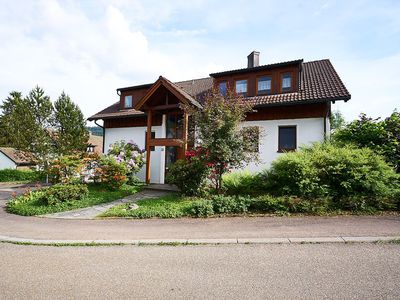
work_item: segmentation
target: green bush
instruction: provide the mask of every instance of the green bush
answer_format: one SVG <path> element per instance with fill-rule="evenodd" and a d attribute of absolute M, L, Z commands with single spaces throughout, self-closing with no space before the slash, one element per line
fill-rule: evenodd
<path fill-rule="evenodd" d="M 248 207 L 250 206 L 249 198 L 237 196 L 236 197 L 230 196 L 216 195 L 211 198 L 214 212 L 218 214 L 240 213 L 244 213 L 248 211 Z"/>
<path fill-rule="evenodd" d="M 260 176 L 257 174 L 251 173 L 248 171 L 238 171 L 230 173 L 223 175 L 223 186 L 226 194 L 231 195 L 258 195 L 261 191 L 261 187 Z"/>
<path fill-rule="evenodd" d="M 197 195 L 201 193 L 204 186 L 204 182 L 208 173 L 208 169 L 204 162 L 200 158 L 196 157 L 191 157 L 193 158 L 183 160 L 179 160 L 176 162 L 169 168 L 167 176 L 167 182 L 174 184 L 181 190 L 182 194 L 190 196 Z"/>
<path fill-rule="evenodd" d="M 38 172 L 30 170 L 5 169 L 1 170 L 0 171 L 0 182 L 4 182 L 23 181 L 30 181 L 32 182 L 43 181 L 45 177 L 44 175 Z"/>
<path fill-rule="evenodd" d="M 82 184 L 70 184 L 68 185 L 56 184 L 44 190 L 41 196 L 44 202 L 45 202 L 49 205 L 55 205 L 63 202 L 74 201 L 80 200 L 87 196 L 89 192 L 87 186 Z"/>
<path fill-rule="evenodd" d="M 210 216 L 214 214 L 213 205 L 212 201 L 210 200 L 197 200 L 192 203 L 190 210 L 189 210 L 192 215 L 198 217 L 206 217 Z"/>
<path fill-rule="evenodd" d="M 331 202 L 329 198 L 305 199 L 297 197 L 292 197 L 286 196 L 276 197 L 268 195 L 264 195 L 256 198 L 252 199 L 249 210 L 257 212 L 268 213 L 276 213 L 280 214 L 293 213 L 307 213 L 318 214 L 325 213 L 330 211 L 330 206 Z"/>
<path fill-rule="evenodd" d="M 265 190 L 273 195 L 281 195 L 296 196 L 309 199 L 331 197 L 339 207 L 344 205 L 339 200 L 348 197 L 369 197 L 376 200 L 367 203 L 378 208 L 381 204 L 381 199 L 393 197 L 398 188 L 399 178 L 390 166 L 386 164 L 382 158 L 367 148 L 356 149 L 349 146 L 339 147 L 328 144 L 316 144 L 311 147 L 295 152 L 285 154 L 273 162 L 271 169 L 262 173 Z"/>

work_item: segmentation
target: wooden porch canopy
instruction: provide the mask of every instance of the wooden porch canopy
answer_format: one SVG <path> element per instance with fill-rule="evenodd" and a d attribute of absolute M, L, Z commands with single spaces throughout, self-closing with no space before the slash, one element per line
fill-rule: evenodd
<path fill-rule="evenodd" d="M 187 147 L 188 125 L 188 115 L 186 111 L 183 111 L 183 131 L 182 138 L 151 138 L 152 126 L 152 118 L 154 113 L 163 113 L 169 110 L 173 110 L 180 109 L 181 105 L 193 105 L 201 109 L 200 103 L 182 89 L 164 77 L 160 76 L 158 80 L 154 83 L 142 99 L 135 104 L 134 109 L 136 110 L 145 112 L 147 116 L 146 152 L 146 183 L 150 184 L 150 176 L 151 154 L 150 147 L 155 146 L 174 146 L 183 148 L 183 152 L 185 152 Z M 168 94 L 174 95 L 172 101 L 168 101 Z"/>

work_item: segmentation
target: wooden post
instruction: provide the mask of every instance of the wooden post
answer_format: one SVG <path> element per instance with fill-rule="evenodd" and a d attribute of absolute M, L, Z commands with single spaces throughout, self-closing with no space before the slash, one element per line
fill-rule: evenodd
<path fill-rule="evenodd" d="M 186 155 L 188 139 L 188 115 L 186 111 L 184 112 L 183 123 L 183 153 L 184 157 Z"/>
<path fill-rule="evenodd" d="M 149 110 L 147 112 L 147 125 L 146 144 L 146 184 L 150 184 L 150 169 L 151 151 L 150 140 L 151 140 L 152 120 L 152 112 L 153 111 Z"/>

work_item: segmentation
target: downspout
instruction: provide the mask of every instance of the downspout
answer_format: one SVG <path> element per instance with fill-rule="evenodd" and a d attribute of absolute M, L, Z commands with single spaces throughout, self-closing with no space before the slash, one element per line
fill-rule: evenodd
<path fill-rule="evenodd" d="M 103 135 L 102 133 L 103 138 L 102 145 L 103 143 L 102 152 L 104 155 L 105 145 L 105 128 L 97 123 L 97 120 L 94 120 L 94 123 L 98 126 L 103 129 Z"/>

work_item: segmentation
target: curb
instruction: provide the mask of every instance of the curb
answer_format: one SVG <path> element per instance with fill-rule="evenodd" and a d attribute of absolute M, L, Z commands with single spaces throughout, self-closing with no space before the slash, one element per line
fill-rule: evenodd
<path fill-rule="evenodd" d="M 9 243 L 30 245 L 57 246 L 96 246 L 127 245 L 172 245 L 176 246 L 181 245 L 209 245 L 232 244 L 302 244 L 338 243 L 366 243 L 389 242 L 400 242 L 400 236 L 375 236 L 353 237 L 325 237 L 283 238 L 241 238 L 219 239 L 149 239 L 127 240 L 60 240 L 38 239 L 21 238 L 4 236 L 0 236 L 0 242 Z"/>

